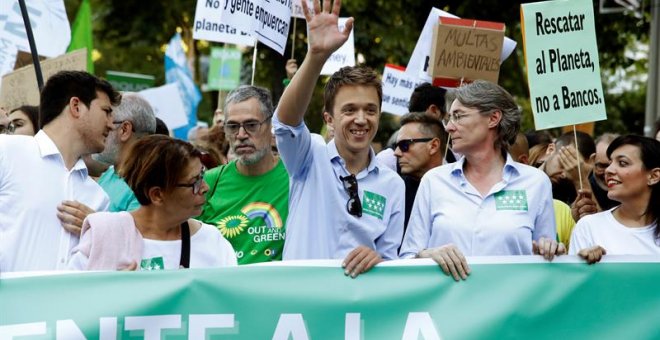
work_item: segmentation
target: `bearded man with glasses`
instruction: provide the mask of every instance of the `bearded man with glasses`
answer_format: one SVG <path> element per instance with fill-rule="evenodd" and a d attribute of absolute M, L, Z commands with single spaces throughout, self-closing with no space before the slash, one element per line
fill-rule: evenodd
<path fill-rule="evenodd" d="M 205 179 L 211 188 L 207 194 L 207 201 L 199 218 L 204 222 L 215 225 L 234 247 L 239 264 L 246 264 L 281 260 L 284 244 L 288 211 L 289 180 L 283 162 L 273 154 L 271 147 L 271 119 L 273 112 L 271 96 L 268 90 L 253 86 L 240 86 L 228 95 L 223 111 L 224 115 L 224 131 L 235 159 L 228 164 L 213 169 L 207 172 Z"/>
<path fill-rule="evenodd" d="M 349 18 L 344 29 L 340 31 L 337 24 L 341 1 L 335 1 L 331 9 L 331 0 L 323 0 L 323 6 L 316 0 L 312 9 L 308 7 L 306 0 L 302 3 L 307 20 L 309 47 L 306 57 L 282 96 L 273 122 L 278 148 L 289 173 L 291 182 L 290 212 L 283 259 L 344 259 L 344 274 L 354 277 L 368 270 L 381 261 L 396 258 L 403 232 L 404 186 L 398 174 L 377 162 L 371 143 L 378 129 L 382 91 L 381 81 L 373 70 L 362 67 L 344 67 L 330 77 L 324 92 L 324 120 L 335 132 L 334 139 L 326 144 L 321 135 L 312 135 L 303 120 L 322 68 L 329 56 L 347 40 L 354 20 Z"/>

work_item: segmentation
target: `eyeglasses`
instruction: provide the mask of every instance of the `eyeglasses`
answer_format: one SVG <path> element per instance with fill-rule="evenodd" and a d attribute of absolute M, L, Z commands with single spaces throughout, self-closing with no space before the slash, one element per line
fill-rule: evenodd
<path fill-rule="evenodd" d="M 261 127 L 261 125 L 273 117 L 271 115 L 262 121 L 251 120 L 240 123 L 232 122 L 225 122 L 224 127 L 226 133 L 233 135 L 237 134 L 240 130 L 241 127 L 243 127 L 246 133 L 251 135 L 257 133 Z"/>
<path fill-rule="evenodd" d="M 190 183 L 178 183 L 177 182 L 176 187 L 191 187 L 194 195 L 198 195 L 200 193 L 202 185 L 204 180 L 204 176 L 206 169 L 205 167 L 202 167 L 200 173 L 196 178 L 195 182 L 188 184 Z"/>
<path fill-rule="evenodd" d="M 435 138 L 417 138 L 415 139 L 406 139 L 398 141 L 395 145 L 395 151 L 397 147 L 398 148 L 403 152 L 407 152 L 412 144 L 423 142 L 428 142 L 434 139 Z"/>
<path fill-rule="evenodd" d="M 360 199 L 358 193 L 358 183 L 355 175 L 351 175 L 343 177 L 344 176 L 339 176 L 342 182 L 345 190 L 348 192 L 349 196 L 346 206 L 348 213 L 354 216 L 361 217 L 362 215 L 362 207 Z"/>
<path fill-rule="evenodd" d="M 442 123 L 445 128 L 446 128 L 450 122 L 454 124 L 455 125 L 460 125 L 462 119 L 471 114 L 461 113 L 449 113 L 442 119 Z"/>

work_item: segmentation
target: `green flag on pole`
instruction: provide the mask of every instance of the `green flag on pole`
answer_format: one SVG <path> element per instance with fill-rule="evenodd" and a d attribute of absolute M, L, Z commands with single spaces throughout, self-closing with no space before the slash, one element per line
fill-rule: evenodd
<path fill-rule="evenodd" d="M 93 42 L 92 24 L 91 15 L 91 8 L 89 0 L 83 0 L 80 6 L 72 27 L 72 35 L 71 42 L 67 50 L 69 52 L 83 48 L 87 48 L 87 71 L 93 74 L 94 72 L 94 65 L 92 60 Z"/>

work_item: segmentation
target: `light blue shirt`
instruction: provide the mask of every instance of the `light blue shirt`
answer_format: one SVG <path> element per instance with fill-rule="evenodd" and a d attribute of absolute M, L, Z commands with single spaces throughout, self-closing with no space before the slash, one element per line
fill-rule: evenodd
<path fill-rule="evenodd" d="M 274 114 L 273 123 L 279 152 L 290 177 L 289 215 L 287 221 L 287 236 L 283 252 L 283 260 L 304 259 L 343 259 L 355 248 L 362 245 L 375 249 L 384 259 L 397 259 L 397 251 L 402 239 L 403 230 L 405 189 L 403 181 L 396 173 L 385 167 L 378 165 L 373 150 L 370 151 L 370 162 L 367 168 L 356 175 L 358 183 L 358 192 L 363 208 L 363 216 L 357 217 L 349 214 L 346 207 L 349 196 L 342 183 L 340 176 L 350 175 L 333 141 L 327 144 L 320 135 L 312 135 L 304 123 L 295 128 L 282 124 Z"/>
<path fill-rule="evenodd" d="M 407 230 L 401 249 L 401 257 L 406 258 L 414 257 L 417 253 L 425 249 L 454 243 L 465 256 L 510 255 L 532 255 L 532 240 L 537 240 L 542 237 L 556 239 L 555 221 L 553 207 L 551 185 L 548 177 L 538 169 L 514 162 L 508 154 L 503 170 L 503 178 L 491 188 L 490 192 L 483 197 L 467 180 L 463 171 L 465 156 L 452 164 L 445 165 L 431 170 L 423 176 L 416 196 Z"/>
<path fill-rule="evenodd" d="M 110 212 L 133 211 L 140 207 L 140 205 L 132 190 L 124 180 L 123 178 L 119 177 L 115 170 L 114 166 L 110 166 L 101 176 L 98 181 L 98 183 L 108 195 L 110 198 L 110 205 L 109 210 Z"/>

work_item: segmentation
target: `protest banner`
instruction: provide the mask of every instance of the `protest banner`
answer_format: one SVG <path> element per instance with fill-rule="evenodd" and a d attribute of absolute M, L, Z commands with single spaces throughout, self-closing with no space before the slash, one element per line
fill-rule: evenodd
<path fill-rule="evenodd" d="M 381 107 L 381 111 L 391 113 L 397 115 L 403 115 L 409 112 L 408 108 L 411 95 L 416 87 L 423 82 L 417 78 L 411 76 L 405 72 L 405 68 L 397 65 L 386 64 L 382 75 L 382 87 L 383 95 Z"/>
<path fill-rule="evenodd" d="M 500 58 L 504 36 L 505 25 L 500 23 L 463 19 L 440 17 L 438 25 L 434 26 L 433 41 L 428 73 L 433 77 L 434 85 L 448 86 L 465 81 L 469 82 L 478 79 L 482 79 L 497 83 L 499 74 Z"/>
<path fill-rule="evenodd" d="M 607 119 L 601 80 L 592 1 L 586 0 L 558 0 L 525 4 L 521 5 L 521 20 L 523 32 L 523 39 L 531 103 L 536 129 L 544 129 Z"/>
<path fill-rule="evenodd" d="M 221 2 L 218 0 L 203 0 L 218 3 L 221 14 L 220 17 L 221 22 L 251 34 L 261 42 L 283 55 L 288 37 L 289 31 L 289 25 L 291 18 L 291 0 L 228 0 Z"/>
<path fill-rule="evenodd" d="M 341 68 L 345 66 L 355 66 L 355 57 L 354 34 L 354 29 L 353 27 L 346 42 L 330 56 L 324 65 L 321 72 L 322 75 L 332 75 Z M 346 22 L 349 18 L 338 18 L 338 25 L 340 32 L 344 30 Z"/>
<path fill-rule="evenodd" d="M 120 91 L 125 91 L 136 92 L 144 90 L 153 87 L 155 83 L 155 77 L 151 75 L 148 75 L 107 70 L 106 75 L 106 80 L 112 84 L 114 88 Z"/>
<path fill-rule="evenodd" d="M 40 101 L 40 96 L 33 64 L 16 70 L 2 77 L 2 85 L 0 88 L 0 107 L 4 107 L 9 109 L 18 107 L 22 105 L 33 105 L 38 106 Z M 44 60 L 41 64 L 44 82 L 51 76 L 56 73 L 65 70 L 72 70 L 85 71 L 87 67 L 87 49 L 81 49 L 55 58 Z"/>
<path fill-rule="evenodd" d="M 209 66 L 207 90 L 232 90 L 239 86 L 240 82 L 241 60 L 242 56 L 239 50 L 235 48 L 219 47 L 213 47 L 211 50 L 211 56 Z"/>
<path fill-rule="evenodd" d="M 15 44 L 6 36 L 5 27 L 9 15 L 0 15 L 0 78 L 14 69 L 15 62 L 17 58 L 17 54 L 18 50 Z M 9 13 L 12 7 L 12 1 L 0 1 L 0 13 Z"/>
<path fill-rule="evenodd" d="M 380 265 L 354 279 L 345 276 L 338 260 L 334 266 L 298 266 L 287 264 L 230 268 L 141 272 L 108 272 L 0 279 L 0 339 L 10 339 L 19 335 L 53 339 L 221 339 L 425 339 L 659 339 L 660 295 L 656 290 L 660 278 L 660 258 L 653 256 L 655 262 L 601 263 L 591 266 L 584 263 L 566 263 L 565 256 L 549 264 L 538 257 L 530 264 L 521 256 L 510 256 L 515 263 L 479 264 L 470 259 L 472 273 L 466 281 L 457 283 L 442 273 L 436 264 L 429 260 L 410 260 Z"/>
<path fill-rule="evenodd" d="M 432 78 L 428 73 L 430 62 L 433 39 L 433 28 L 438 23 L 440 16 L 444 17 L 459 18 L 454 15 L 436 8 L 432 8 L 409 61 L 407 65 L 406 72 L 412 76 L 428 82 L 432 82 Z M 500 59 L 500 63 L 504 62 L 511 54 L 514 50 L 517 44 L 515 41 L 505 37 L 503 41 L 503 45 Z"/>
<path fill-rule="evenodd" d="M 163 120 L 170 130 L 173 130 L 189 124 L 186 111 L 185 106 L 180 95 L 178 86 L 175 82 L 162 86 L 148 89 L 138 92 L 141 96 L 149 102 L 154 110 L 155 115 L 159 118 Z"/>
<path fill-rule="evenodd" d="M 254 38 L 250 35 L 249 30 L 244 31 L 226 23 L 221 20 L 221 0 L 198 0 L 197 2 L 193 28 L 193 39 L 198 40 L 204 40 L 248 46 L 254 46 Z"/>
<path fill-rule="evenodd" d="M 28 1 L 26 4 L 35 41 L 36 46 L 40 55 L 51 58 L 56 57 L 65 53 L 70 42 L 71 38 L 71 31 L 65 7 L 63 0 L 51 0 L 47 1 Z M 0 31 L 3 37 L 13 43 L 18 50 L 30 52 L 30 49 L 25 26 L 18 1 L 10 1 L 4 0 L 1 2 L 13 4 L 8 12 L 2 12 L 2 15 L 6 13 L 7 17 L 4 28 L 0 27 Z M 4 4 L 1 8 L 6 8 Z"/>

